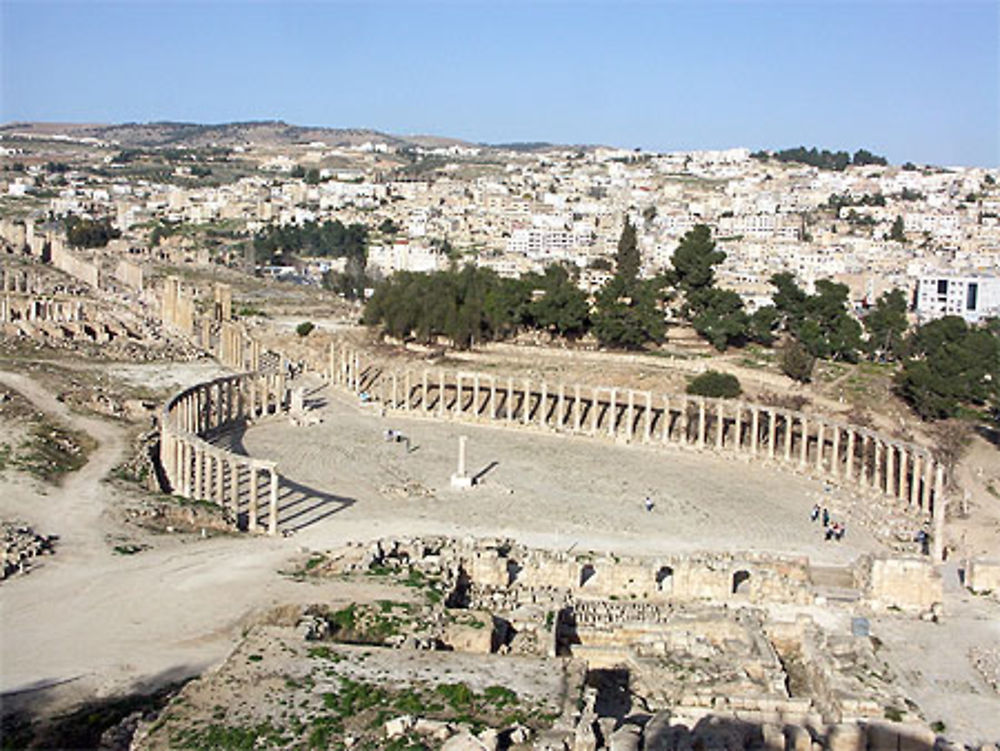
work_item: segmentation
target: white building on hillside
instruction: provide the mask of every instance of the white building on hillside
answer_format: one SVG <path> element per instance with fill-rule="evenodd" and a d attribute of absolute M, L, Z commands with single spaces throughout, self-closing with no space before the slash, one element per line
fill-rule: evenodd
<path fill-rule="evenodd" d="M 920 321 L 932 320 L 948 315 L 959 315 L 972 324 L 990 317 L 1000 317 L 1000 278 L 985 276 L 932 276 L 920 278 L 918 286 L 916 310 Z"/>

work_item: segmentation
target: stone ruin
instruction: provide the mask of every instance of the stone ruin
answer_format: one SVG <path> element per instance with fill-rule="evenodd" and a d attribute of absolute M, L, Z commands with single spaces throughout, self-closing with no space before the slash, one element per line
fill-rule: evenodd
<path fill-rule="evenodd" d="M 535 740 L 535 749 L 689 749 L 701 747 L 815 750 L 815 742 L 831 749 L 931 748 L 942 743 L 922 721 L 887 722 L 887 708 L 912 706 L 866 632 L 834 633 L 823 629 L 801 609 L 824 600 L 808 559 L 752 553 L 708 553 L 647 557 L 531 549 L 505 539 L 473 540 L 430 537 L 415 539 L 384 539 L 369 545 L 356 544 L 327 554 L 318 569 L 324 575 L 393 574 L 439 582 L 447 608 L 493 618 L 493 633 L 448 648 L 537 657 L 563 657 L 586 664 L 587 696 L 578 712 Z M 854 596 L 839 603 L 852 614 L 897 607 L 915 614 L 940 606 L 941 584 L 927 560 L 864 556 L 844 571 L 855 587 Z M 632 709 L 625 716 L 610 709 L 616 696 Z M 770 604 L 787 615 L 772 616 Z"/>
<path fill-rule="evenodd" d="M 44 536 L 37 533 L 29 526 L 20 522 L 2 522 L 0 526 L 3 539 L 3 551 L 0 563 L 0 579 L 5 579 L 14 575 L 26 572 L 36 564 L 36 559 L 42 556 L 54 554 L 57 537 L 52 535 Z"/>

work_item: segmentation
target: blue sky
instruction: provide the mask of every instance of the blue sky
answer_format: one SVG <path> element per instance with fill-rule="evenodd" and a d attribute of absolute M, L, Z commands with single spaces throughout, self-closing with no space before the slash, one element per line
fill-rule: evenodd
<path fill-rule="evenodd" d="M 296 124 L 372 128 L 394 133 L 432 133 L 488 142 L 536 140 L 669 150 L 697 148 L 814 146 L 852 150 L 864 146 L 893 160 L 995 166 L 1000 158 L 1000 4 L 995 0 L 918 2 L 497 2 L 201 2 L 0 0 L 0 119 L 105 122 L 172 120 L 203 122 L 278 118 Z"/>

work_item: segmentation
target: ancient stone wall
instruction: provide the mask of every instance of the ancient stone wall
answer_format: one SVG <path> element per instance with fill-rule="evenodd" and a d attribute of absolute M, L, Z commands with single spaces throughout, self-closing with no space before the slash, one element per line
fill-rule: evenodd
<path fill-rule="evenodd" d="M 1000 598 L 1000 560 L 975 559 L 969 562 L 966 573 L 966 583 L 969 589 L 977 594 L 992 593 L 995 597 Z"/>
<path fill-rule="evenodd" d="M 65 247 L 63 241 L 57 236 L 53 236 L 50 241 L 51 263 L 53 267 L 89 285 L 95 289 L 100 288 L 100 270 L 96 263 L 84 260 Z"/>
<path fill-rule="evenodd" d="M 872 560 L 868 585 L 865 595 L 873 607 L 890 608 L 921 612 L 928 611 L 943 600 L 943 585 L 941 577 L 930 560 L 923 558 L 902 557 L 898 558 L 877 557 Z"/>
<path fill-rule="evenodd" d="M 140 293 L 144 291 L 144 275 L 142 267 L 138 264 L 121 258 L 118 263 L 115 272 L 115 277 L 124 284 L 129 287 Z"/>

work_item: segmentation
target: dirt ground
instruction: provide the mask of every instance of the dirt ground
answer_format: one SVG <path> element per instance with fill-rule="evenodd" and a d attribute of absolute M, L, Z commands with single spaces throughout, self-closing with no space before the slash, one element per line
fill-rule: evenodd
<path fill-rule="evenodd" d="M 322 392 L 328 404 L 313 414 L 323 418 L 319 425 L 296 427 L 283 418 L 257 425 L 238 437 L 236 449 L 276 460 L 283 477 L 316 491 L 311 498 L 301 496 L 280 504 L 281 528 L 295 531 L 299 542 L 318 549 L 344 538 L 365 539 L 373 529 L 382 534 L 504 535 L 536 547 L 667 553 L 709 549 L 744 549 L 806 555 L 820 563 L 846 563 L 861 553 L 883 549 L 863 527 L 849 526 L 848 536 L 840 543 L 824 541 L 821 527 L 808 518 L 814 502 L 829 506 L 836 519 L 849 500 L 839 491 L 825 492 L 823 483 L 761 465 L 682 449 L 617 445 L 609 441 L 422 419 L 382 418 L 371 407 L 359 408 L 348 396 Z M 480 480 L 472 490 L 453 490 L 449 478 L 456 469 L 458 436 L 468 436 L 468 470 Z M 401 431 L 410 443 L 384 441 L 386 429 Z M 655 505 L 650 513 L 643 504 L 648 495 Z"/>
<path fill-rule="evenodd" d="M 150 546 L 134 556 L 117 555 L 109 541 L 121 532 L 110 513 L 123 495 L 103 479 L 126 451 L 126 425 L 69 411 L 46 387 L 21 373 L 3 372 L 0 379 L 73 428 L 85 430 L 100 442 L 86 466 L 57 486 L 43 486 L 13 473 L 0 480 L 0 515 L 22 518 L 42 533 L 61 535 L 56 554 L 30 573 L 3 583 L 0 613 L 0 688 L 5 706 L 49 713 L 88 699 L 147 689 L 219 665 L 259 609 L 285 603 L 344 602 L 379 593 L 359 593 L 344 582 L 302 584 L 278 572 L 306 552 L 384 536 L 434 533 L 510 536 L 533 546 L 657 553 L 716 548 L 765 550 L 808 555 L 819 562 L 844 563 L 860 553 L 881 550 L 880 544 L 858 525 L 851 525 L 843 544 L 825 543 L 807 515 L 812 503 L 820 499 L 838 513 L 853 500 L 806 477 L 692 451 L 626 447 L 602 441 L 412 419 L 387 419 L 363 410 L 349 398 L 323 392 L 322 424 L 297 428 L 282 419 L 260 424 L 234 439 L 250 453 L 278 460 L 280 469 L 296 486 L 299 508 L 282 508 L 283 527 L 298 530 L 287 538 L 148 535 L 140 541 Z M 936 705 L 933 692 L 947 691 L 949 665 L 968 665 L 968 643 L 993 636 L 987 627 L 972 632 L 963 618 L 996 620 L 996 607 L 983 600 L 963 604 L 962 617 L 936 624 L 896 621 L 886 626 L 886 642 L 902 665 L 921 657 L 904 649 L 909 640 L 937 651 L 922 669 L 927 704 L 952 717 L 948 727 L 999 732 L 976 721 L 985 707 L 1000 707 L 1000 698 L 982 693 L 976 701 L 963 702 L 964 689 Z M 209 378 L 212 367 L 126 366 L 117 376 L 165 386 Z M 450 489 L 460 433 L 469 436 L 469 469 L 483 480 L 479 487 L 465 492 Z M 411 451 L 382 439 L 386 426 L 400 430 L 411 439 Z M 642 507 L 647 494 L 655 501 L 652 513 Z"/>

